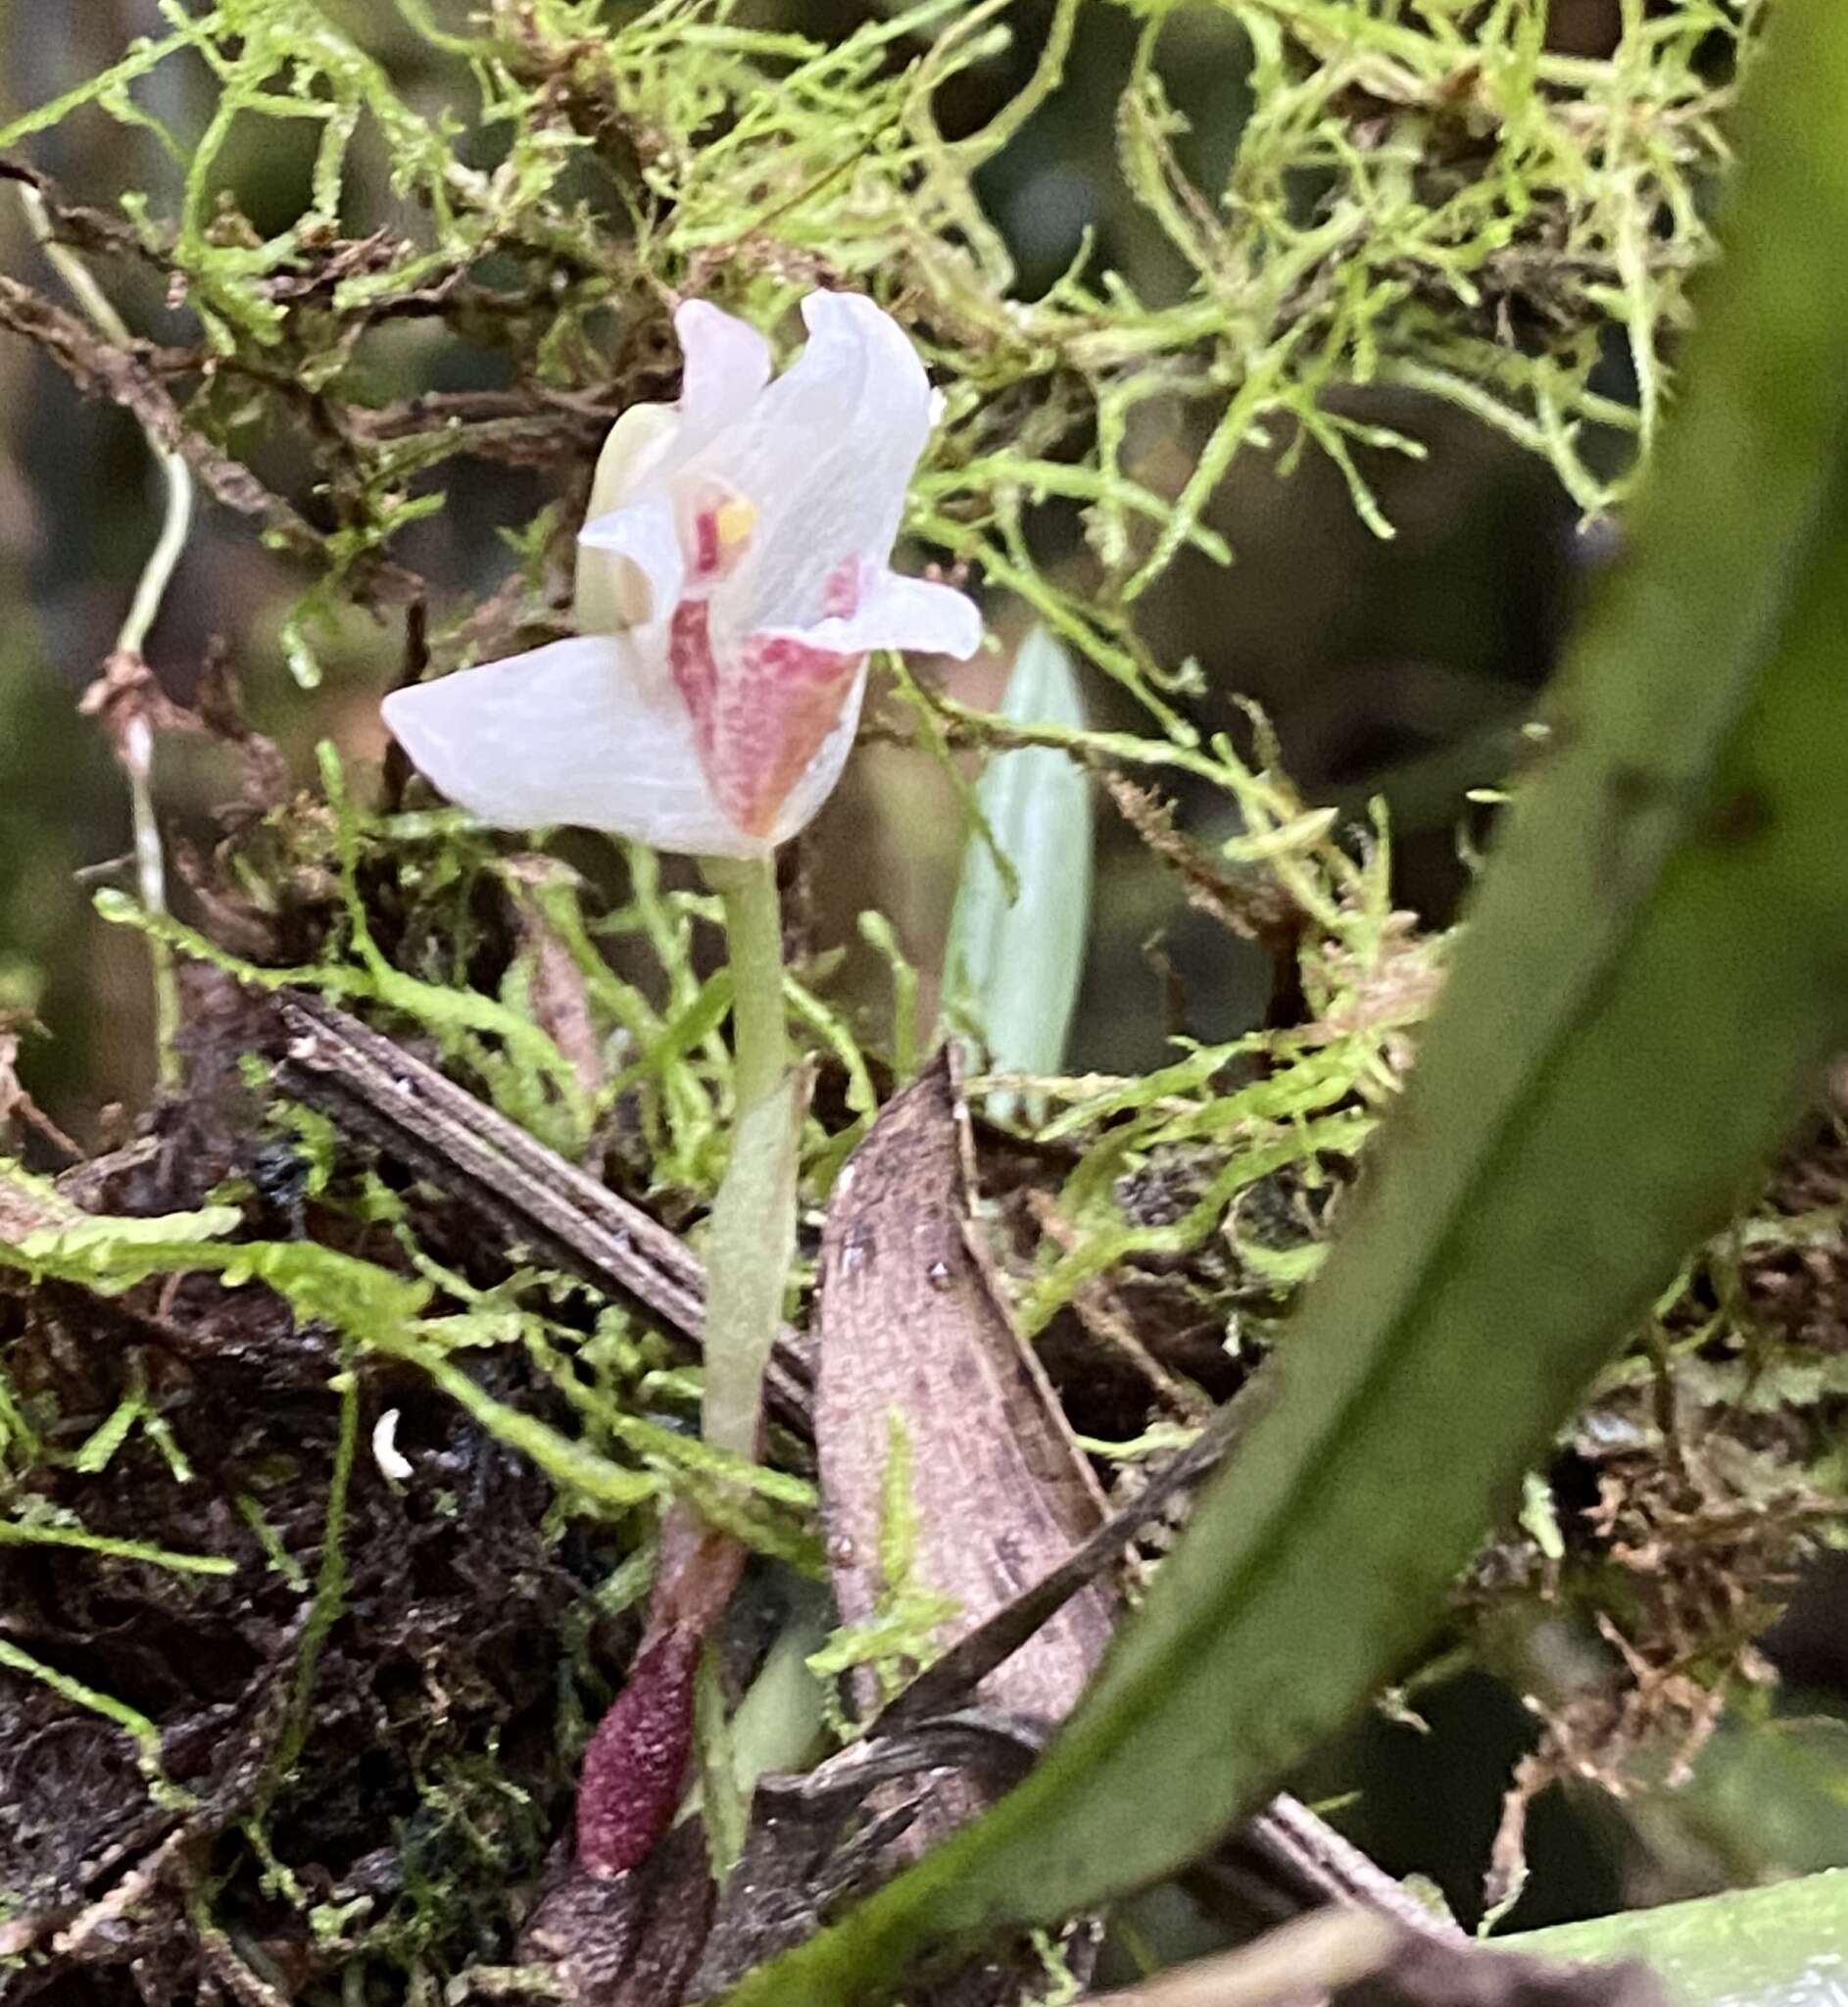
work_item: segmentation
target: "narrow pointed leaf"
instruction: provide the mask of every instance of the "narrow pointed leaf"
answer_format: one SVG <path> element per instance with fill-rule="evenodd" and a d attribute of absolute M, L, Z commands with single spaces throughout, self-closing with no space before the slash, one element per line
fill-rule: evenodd
<path fill-rule="evenodd" d="M 994 756 L 978 786 L 976 797 L 994 846 L 978 830 L 968 839 L 945 957 L 951 1007 L 979 1029 L 997 1070 L 1046 1074 L 1059 1068 L 1084 968 L 1091 897 L 1092 810 L 1088 778 L 1063 753 L 1046 748 L 1022 748 Z M 1035 627 L 1021 648 L 1004 696 L 1000 714 L 1012 723 L 1083 726 L 1085 719 L 1077 673 L 1064 648 L 1043 627 Z M 993 854 L 996 848 L 1007 858 L 1017 882 L 1009 887 Z M 1006 1114 L 991 1101 L 990 1113 Z"/>

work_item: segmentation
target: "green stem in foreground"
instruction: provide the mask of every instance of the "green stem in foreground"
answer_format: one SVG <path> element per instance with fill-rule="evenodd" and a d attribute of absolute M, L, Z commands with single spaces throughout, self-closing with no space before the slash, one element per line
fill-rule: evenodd
<path fill-rule="evenodd" d="M 799 1115 L 789 1077 L 789 1050 L 784 1009 L 781 912 L 772 858 L 749 860 L 705 859 L 704 872 L 723 902 L 733 985 L 735 1121 L 731 1157 L 712 1209 L 706 1253 L 707 1298 L 703 1436 L 712 1445 L 753 1460 L 757 1455 L 763 1375 L 780 1318 L 794 1249 Z"/>

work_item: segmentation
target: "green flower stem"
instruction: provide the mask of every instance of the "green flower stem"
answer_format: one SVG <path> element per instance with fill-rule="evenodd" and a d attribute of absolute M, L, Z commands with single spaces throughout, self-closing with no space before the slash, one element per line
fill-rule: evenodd
<path fill-rule="evenodd" d="M 763 1375 L 778 1325 L 794 1251 L 798 1123 L 784 1010 L 781 913 L 772 859 L 743 861 L 707 859 L 705 874 L 723 902 L 732 974 L 736 1115 L 731 1157 L 713 1206 L 706 1252 L 707 1297 L 702 1427 L 705 1442 L 747 1458 L 757 1456 Z"/>
<path fill-rule="evenodd" d="M 778 1089 L 789 1065 L 789 1053 L 783 999 L 782 916 L 773 859 L 707 858 L 702 866 L 708 883 L 722 900 L 733 982 L 733 1014 L 736 1112 L 740 1121 Z"/>

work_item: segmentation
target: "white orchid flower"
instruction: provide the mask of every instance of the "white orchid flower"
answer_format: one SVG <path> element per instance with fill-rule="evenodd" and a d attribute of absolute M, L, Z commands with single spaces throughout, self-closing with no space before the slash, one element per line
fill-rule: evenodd
<path fill-rule="evenodd" d="M 755 329 L 701 301 L 683 305 L 674 318 L 686 364 L 678 406 L 637 406 L 621 416 L 603 449 L 579 552 L 575 637 L 389 696 L 384 720 L 419 769 L 448 797 L 498 827 L 584 824 L 666 851 L 761 857 L 812 818 L 839 779 L 856 728 L 870 649 L 911 647 L 967 659 L 981 643 L 980 614 L 963 593 L 888 568 L 908 483 L 931 427 L 931 392 L 921 364 L 899 325 L 864 297 L 816 291 L 802 304 L 809 338 L 799 360 L 772 382 L 770 349 Z"/>

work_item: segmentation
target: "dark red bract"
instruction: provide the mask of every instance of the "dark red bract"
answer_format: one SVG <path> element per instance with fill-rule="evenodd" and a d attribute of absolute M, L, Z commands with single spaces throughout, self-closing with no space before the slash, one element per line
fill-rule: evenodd
<path fill-rule="evenodd" d="M 622 1690 L 595 1733 L 585 1754 L 577 1803 L 577 1846 L 580 1865 L 593 1876 L 613 1877 L 639 1864 L 669 1826 L 681 1797 L 692 1749 L 695 1675 L 704 1640 L 696 1627 L 677 1624 L 644 1644 Z"/>

